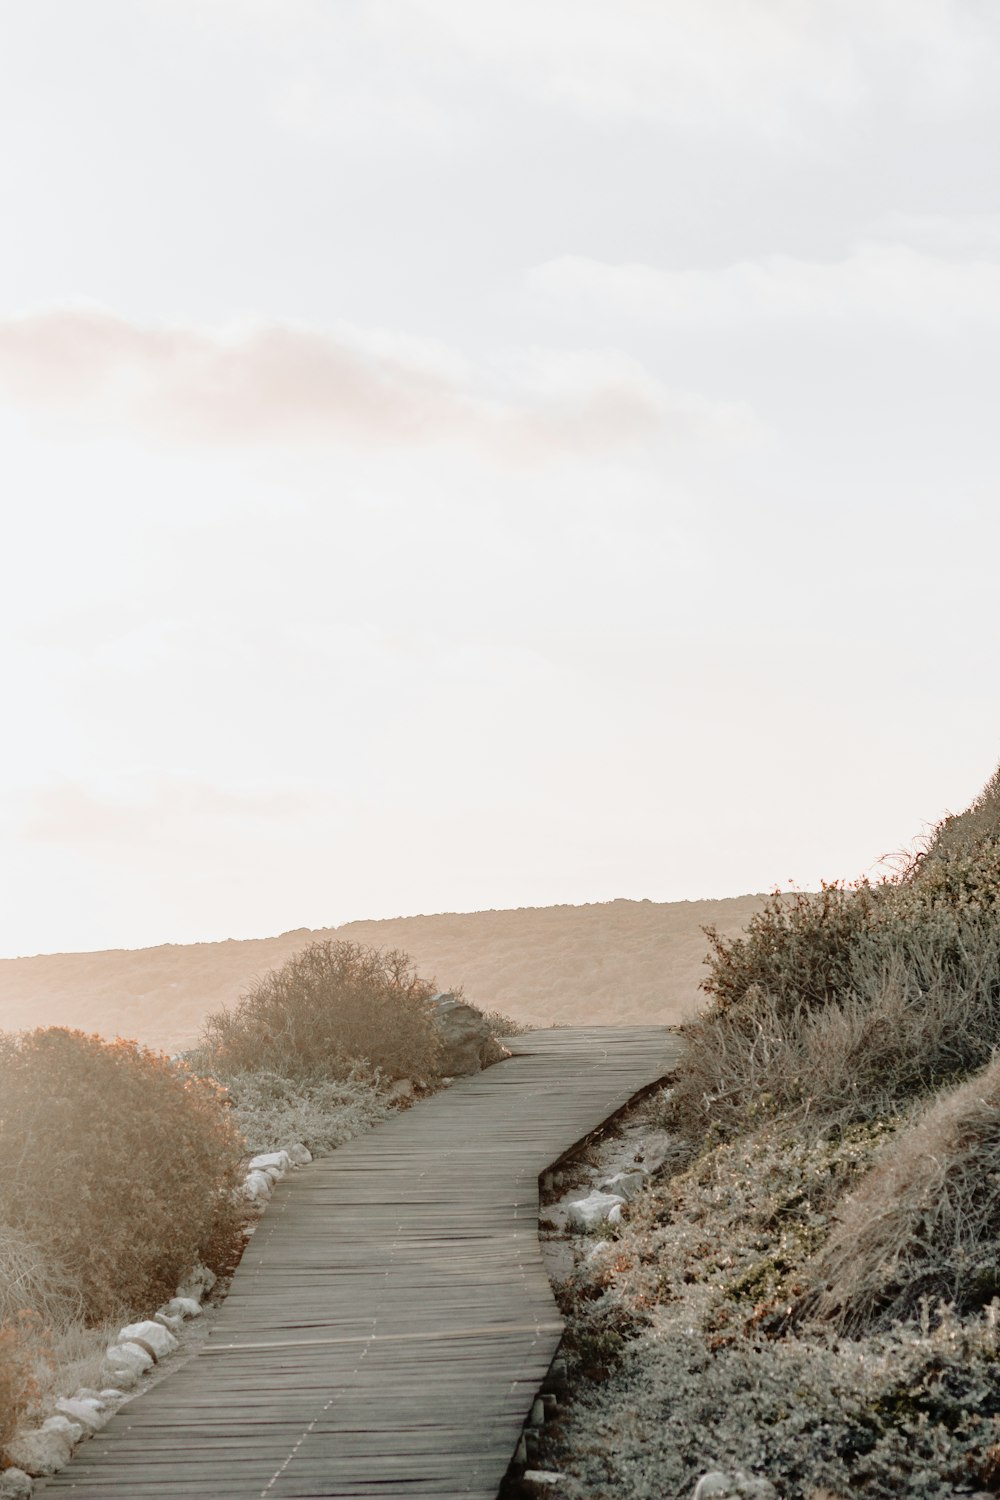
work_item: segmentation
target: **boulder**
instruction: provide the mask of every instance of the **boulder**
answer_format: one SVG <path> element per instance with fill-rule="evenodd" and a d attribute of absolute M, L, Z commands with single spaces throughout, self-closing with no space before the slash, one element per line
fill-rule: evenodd
<path fill-rule="evenodd" d="M 140 1376 L 150 1369 L 155 1362 L 154 1357 L 145 1347 L 132 1341 L 113 1345 L 108 1348 L 106 1359 L 108 1367 L 114 1372 L 113 1379 L 118 1383 L 119 1372 Z"/>
<path fill-rule="evenodd" d="M 296 1143 L 289 1147 L 287 1153 L 292 1163 L 297 1166 L 306 1165 L 312 1161 L 312 1154 L 304 1144 L 300 1143 Z"/>
<path fill-rule="evenodd" d="M 213 1288 L 216 1282 L 215 1274 L 202 1264 L 197 1263 L 177 1288 L 175 1295 L 181 1298 L 190 1298 L 200 1303 Z"/>
<path fill-rule="evenodd" d="M 696 1484 L 691 1500 L 777 1500 L 777 1492 L 769 1480 L 748 1475 L 742 1470 L 728 1471 L 714 1470 L 703 1474 Z"/>
<path fill-rule="evenodd" d="M 562 1482 L 563 1476 L 555 1471 L 531 1469 L 527 1469 L 520 1475 L 523 1483 L 544 1488 L 557 1486 Z"/>
<path fill-rule="evenodd" d="M 256 1155 L 249 1163 L 246 1171 L 262 1171 L 280 1179 L 289 1169 L 291 1165 L 291 1158 L 288 1152 L 284 1150 L 273 1152 Z"/>
<path fill-rule="evenodd" d="M 177 1296 L 171 1299 L 158 1310 L 158 1314 L 171 1319 L 188 1319 L 197 1317 L 202 1315 L 202 1308 L 198 1301 L 190 1297 Z"/>
<path fill-rule="evenodd" d="M 258 1204 L 265 1204 L 269 1201 L 273 1187 L 273 1180 L 269 1173 L 254 1169 L 247 1174 L 243 1187 L 244 1196 L 252 1202 Z"/>
<path fill-rule="evenodd" d="M 432 1023 L 441 1045 L 438 1067 L 441 1075 L 454 1076 L 474 1074 L 482 1069 L 482 1055 L 492 1040 L 490 1029 L 481 1012 L 459 1000 L 451 993 L 445 992 L 434 995 L 429 1002 Z"/>
<path fill-rule="evenodd" d="M 109 1419 L 109 1414 L 104 1403 L 99 1398 L 60 1398 L 56 1403 L 57 1413 L 64 1416 L 81 1427 L 85 1433 L 92 1434 L 100 1430 Z"/>
<path fill-rule="evenodd" d="M 24 1470 L 14 1467 L 10 1467 L 0 1473 L 0 1500 L 29 1500 L 33 1490 L 33 1480 Z"/>
<path fill-rule="evenodd" d="M 63 1413 L 48 1417 L 42 1424 L 41 1431 L 59 1433 L 69 1442 L 71 1446 L 75 1446 L 85 1435 L 85 1430 L 82 1424 L 71 1420 Z"/>
<path fill-rule="evenodd" d="M 633 1170 L 625 1172 L 620 1172 L 597 1183 L 598 1191 L 619 1196 L 630 1202 L 636 1197 L 646 1184 L 647 1180 L 646 1174 L 640 1170 Z"/>
<path fill-rule="evenodd" d="M 390 1102 L 399 1103 L 412 1101 L 414 1094 L 414 1085 L 412 1080 L 408 1078 L 396 1079 L 389 1088 L 387 1097 Z"/>
<path fill-rule="evenodd" d="M 621 1195 L 593 1191 L 586 1198 L 570 1203 L 567 1207 L 566 1229 L 586 1232 L 605 1222 L 612 1223 L 620 1222 L 625 1199 Z"/>
<path fill-rule="evenodd" d="M 157 1362 L 178 1349 L 178 1341 L 174 1334 L 162 1324 L 154 1320 L 144 1320 L 123 1328 L 119 1335 L 119 1344 L 136 1343 L 148 1351 Z"/>
<path fill-rule="evenodd" d="M 50 1430 L 34 1430 L 17 1434 L 8 1444 L 5 1450 L 5 1456 L 10 1465 L 33 1477 L 45 1477 L 56 1473 L 68 1463 L 72 1453 L 72 1444 L 62 1432 Z"/>

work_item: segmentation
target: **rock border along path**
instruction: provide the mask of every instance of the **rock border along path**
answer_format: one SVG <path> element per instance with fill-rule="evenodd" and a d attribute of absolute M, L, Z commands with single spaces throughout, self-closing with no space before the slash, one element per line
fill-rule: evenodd
<path fill-rule="evenodd" d="M 201 1351 L 179 1370 L 123 1408 L 44 1489 L 102 1500 L 341 1497 L 495 1496 L 564 1331 L 543 1266 L 537 1235 L 539 1174 L 641 1091 L 671 1071 L 679 1058 L 680 1041 L 663 1028 L 585 1027 L 533 1032 L 510 1042 L 514 1057 L 449 1088 L 282 1182 L 248 1246 L 215 1326 Z"/>

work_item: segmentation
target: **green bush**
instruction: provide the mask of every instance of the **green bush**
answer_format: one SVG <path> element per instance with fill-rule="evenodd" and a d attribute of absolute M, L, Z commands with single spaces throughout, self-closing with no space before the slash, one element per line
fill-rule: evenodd
<path fill-rule="evenodd" d="M 346 1078 L 361 1062 L 391 1078 L 427 1078 L 435 1074 L 439 1047 L 427 1004 L 436 987 L 415 975 L 409 955 L 396 951 L 382 951 L 349 942 L 328 940 L 315 942 L 263 978 L 231 1009 L 208 1017 L 202 1039 L 206 1054 L 222 1072 L 238 1073 L 267 1070 L 289 1078 L 319 1076 Z"/>
<path fill-rule="evenodd" d="M 46 1260 L 78 1291 L 88 1321 L 154 1306 L 171 1295 L 179 1279 L 200 1256 L 231 1257 L 240 1219 L 232 1194 L 238 1182 L 242 1147 L 216 1085 L 195 1076 L 183 1065 L 129 1041 L 110 1042 L 69 1029 L 50 1028 L 18 1036 L 0 1035 L 0 1215 L 15 1233 L 44 1250 Z"/>

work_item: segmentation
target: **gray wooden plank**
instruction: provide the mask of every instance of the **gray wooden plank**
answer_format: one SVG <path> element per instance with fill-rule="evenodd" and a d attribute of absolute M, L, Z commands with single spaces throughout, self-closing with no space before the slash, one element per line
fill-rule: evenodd
<path fill-rule="evenodd" d="M 495 1496 L 535 1394 L 558 1346 L 562 1325 L 544 1270 L 537 1239 L 538 1175 L 677 1063 L 679 1044 L 664 1028 L 587 1028 L 540 1031 L 510 1041 L 515 1057 L 422 1103 L 281 1183 L 245 1254 L 216 1323 L 200 1353 L 145 1394 L 128 1403 L 62 1472 L 39 1488 L 91 1500 L 178 1500 L 360 1497 Z"/>

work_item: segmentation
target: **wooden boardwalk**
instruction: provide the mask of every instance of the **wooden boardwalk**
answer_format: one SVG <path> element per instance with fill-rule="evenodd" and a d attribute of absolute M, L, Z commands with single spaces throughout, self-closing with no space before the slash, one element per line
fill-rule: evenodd
<path fill-rule="evenodd" d="M 538 1176 L 555 1160 L 677 1063 L 679 1044 L 664 1028 L 588 1028 L 539 1031 L 513 1040 L 514 1058 L 454 1086 L 281 1182 L 248 1247 L 212 1333 L 200 1353 L 119 1412 L 44 1489 L 99 1500 L 346 1497 L 464 1496 L 493 1500 L 563 1332 L 537 1240 Z"/>

